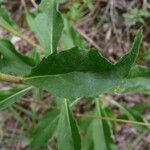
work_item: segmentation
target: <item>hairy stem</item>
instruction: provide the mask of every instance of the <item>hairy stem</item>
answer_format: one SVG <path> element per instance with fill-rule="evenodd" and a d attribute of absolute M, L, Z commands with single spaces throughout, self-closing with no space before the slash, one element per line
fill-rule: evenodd
<path fill-rule="evenodd" d="M 41 47 L 37 44 L 27 37 L 18 32 L 13 29 L 6 26 L 2 23 L 0 21 L 0 27 L 6 30 L 12 34 L 20 38 L 25 41 L 33 47 L 37 49 L 39 53 L 43 52 L 43 48 Z"/>
<path fill-rule="evenodd" d="M 14 83 L 23 83 L 23 77 L 20 77 L 6 74 L 0 73 L 0 81 L 4 81 Z"/>

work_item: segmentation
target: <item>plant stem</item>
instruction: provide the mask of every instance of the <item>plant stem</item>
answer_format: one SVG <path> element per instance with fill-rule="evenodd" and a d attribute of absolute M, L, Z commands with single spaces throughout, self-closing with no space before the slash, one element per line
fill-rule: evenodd
<path fill-rule="evenodd" d="M 119 119 L 110 117 L 99 116 L 95 116 L 86 114 L 77 114 L 74 116 L 80 117 L 91 118 L 96 119 L 100 119 L 110 121 L 123 123 L 127 123 L 139 125 L 146 126 L 150 127 L 150 123 L 139 122 L 130 120 Z"/>
<path fill-rule="evenodd" d="M 38 6 L 35 1 L 36 0 L 30 0 L 32 4 L 34 7 L 35 8 L 36 8 L 37 10 Z"/>
<path fill-rule="evenodd" d="M 14 83 L 23 83 L 23 77 L 20 77 L 6 74 L 0 73 L 0 81 L 4 81 Z"/>
<path fill-rule="evenodd" d="M 6 26 L 2 23 L 0 21 L 0 27 L 6 30 L 16 36 L 20 38 L 25 41 L 33 47 L 35 47 L 38 51 L 39 53 L 43 52 L 43 48 L 38 45 L 30 39 L 27 37 L 18 32 L 13 29 Z"/>

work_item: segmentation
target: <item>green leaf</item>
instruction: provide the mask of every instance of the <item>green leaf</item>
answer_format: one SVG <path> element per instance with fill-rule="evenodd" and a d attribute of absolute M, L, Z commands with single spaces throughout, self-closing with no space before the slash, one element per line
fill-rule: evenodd
<path fill-rule="evenodd" d="M 146 62 L 150 62 L 150 48 L 148 51 L 144 53 L 144 57 L 143 58 Z"/>
<path fill-rule="evenodd" d="M 81 136 L 82 134 L 82 140 L 81 138 L 82 144 L 82 150 L 90 150 L 94 149 L 93 138 L 91 135 L 93 134 L 92 125 L 92 123 L 93 119 L 91 118 L 85 117 L 81 117 L 78 121 L 80 133 Z M 93 115 L 93 111 L 91 112 L 89 112 L 88 115 Z"/>
<path fill-rule="evenodd" d="M 80 150 L 81 148 L 81 141 L 77 125 L 71 113 L 68 102 L 67 101 L 66 99 L 64 103 L 62 106 L 61 112 L 59 120 L 58 129 L 58 149 L 61 150 Z"/>
<path fill-rule="evenodd" d="M 111 102 L 122 110 L 128 117 L 128 119 L 134 121 L 139 122 L 143 122 L 147 123 L 143 118 L 140 113 L 137 113 L 139 112 L 133 109 L 128 108 L 121 104 L 113 100 L 111 100 Z M 150 128 L 149 127 L 145 127 L 144 125 L 144 127 L 140 125 L 134 124 L 136 125 L 133 124 L 136 129 L 142 131 L 150 131 Z"/>
<path fill-rule="evenodd" d="M 46 145 L 48 141 L 54 134 L 57 128 L 58 121 L 59 117 L 58 118 L 59 114 L 59 110 L 52 110 L 48 112 L 47 112 L 45 116 L 40 120 L 37 126 L 33 131 L 31 134 L 30 140 L 31 140 L 30 144 L 30 148 L 33 149 L 40 148 L 38 147 L 44 146 Z"/>
<path fill-rule="evenodd" d="M 39 53 L 35 50 L 37 49 L 34 49 L 30 51 L 27 53 L 27 56 L 34 60 L 34 61 L 36 65 L 39 64 L 41 59 Z"/>
<path fill-rule="evenodd" d="M 52 0 L 42 0 L 42 1 L 39 6 L 39 10 L 44 11 L 46 9 L 50 9 L 53 4 L 54 1 Z M 57 1 L 59 0 L 54 0 Z"/>
<path fill-rule="evenodd" d="M 116 149 L 112 139 L 111 136 L 111 130 L 107 121 L 105 120 L 95 119 L 92 124 L 93 124 L 93 138 L 94 146 L 94 150 L 111 150 Z M 99 101 L 100 100 L 96 100 L 96 116 L 105 116 L 105 114 L 104 110 L 101 105 Z"/>
<path fill-rule="evenodd" d="M 118 63 L 114 65 L 110 63 L 110 62 L 100 55 L 98 51 L 93 50 L 87 51 L 76 48 L 73 48 L 69 50 L 57 53 L 54 53 L 48 57 L 43 59 L 40 64 L 35 67 L 30 75 L 26 79 L 25 77 L 25 82 L 35 86 L 46 90 L 50 92 L 56 96 L 60 97 L 69 98 L 67 99 L 73 98 L 73 99 L 84 96 L 94 97 L 103 93 L 110 92 L 114 92 L 117 85 L 121 84 L 123 80 L 127 77 L 132 66 L 137 56 L 138 50 L 141 42 L 142 34 L 141 32 L 138 32 L 136 36 L 135 41 L 133 47 L 126 55 L 122 57 Z"/>
<path fill-rule="evenodd" d="M 57 50 L 57 46 L 60 38 L 61 37 L 61 33 L 63 29 L 63 20 L 60 14 L 56 9 L 56 4 L 55 0 L 51 0 L 51 5 L 47 5 L 47 8 L 45 5 L 45 9 L 41 9 L 43 10 L 39 12 L 35 18 L 29 14 L 27 16 L 29 24 L 33 32 L 35 32 L 40 43 L 43 48 L 44 48 L 46 56 L 47 56 L 53 52 Z M 41 2 L 44 3 L 46 3 L 46 1 Z"/>
<path fill-rule="evenodd" d="M 93 129 L 92 122 L 87 129 L 86 134 L 83 139 L 83 147 L 82 145 L 83 149 L 84 150 L 94 150 L 94 146 L 93 135 L 92 137 L 93 133 Z"/>
<path fill-rule="evenodd" d="M 4 73 L 10 73 L 18 75 L 25 75 L 29 74 L 29 73 L 34 65 L 35 65 L 34 61 L 30 58 L 29 58 L 26 56 L 24 56 L 15 50 L 15 47 L 7 40 L 0 40 L 0 52 L 2 55 L 0 58 L 0 71 Z"/>
<path fill-rule="evenodd" d="M 6 11 L 7 10 L 1 7 L 0 10 L 0 26 L 1 24 L 11 29 L 16 29 L 14 30 L 18 29 L 17 25 L 16 24 L 11 18 L 8 14 L 8 12 Z"/>
<path fill-rule="evenodd" d="M 124 93 L 137 92 L 141 93 L 148 94 L 150 95 L 150 68 L 142 66 L 136 66 L 132 67 L 132 68 L 129 75 L 127 79 L 124 80 L 124 83 L 122 91 Z"/>
<path fill-rule="evenodd" d="M 68 18 L 63 17 L 64 19 L 64 29 L 61 40 L 62 40 L 63 44 L 65 49 L 69 49 L 74 47 L 77 46 L 83 48 L 87 47 L 86 46 L 86 44 L 82 37 L 76 32 L 75 31 L 71 24 L 67 19 Z"/>
<path fill-rule="evenodd" d="M 39 10 L 44 11 L 46 9 L 51 9 L 53 5 L 58 5 L 60 3 L 66 2 L 63 0 L 42 0 L 39 6 Z"/>
<path fill-rule="evenodd" d="M 116 147 L 112 139 L 111 134 L 111 133 L 113 129 L 112 122 L 107 121 L 105 120 L 101 120 L 97 118 L 89 118 L 86 121 L 87 118 L 82 118 L 84 119 L 83 124 L 84 122 L 85 121 L 89 124 L 86 124 L 86 125 L 84 129 L 85 131 L 82 133 L 83 137 L 83 150 L 92 150 L 90 149 L 99 150 L 112 150 L 116 149 Z M 96 102 L 96 109 L 94 113 L 90 113 L 90 116 L 95 116 L 94 114 L 96 114 L 96 116 L 103 117 L 107 117 L 108 115 L 108 110 L 106 110 L 106 108 L 102 106 L 98 100 Z M 112 112 L 109 112 L 109 117 L 112 116 L 114 115 L 110 114 Z"/>
<path fill-rule="evenodd" d="M 8 107 L 9 107 L 16 102 L 19 98 L 20 97 L 32 89 L 32 87 L 28 87 L 26 88 L 15 88 L 3 90 L 0 90 L 0 110 L 4 109 Z"/>
<path fill-rule="evenodd" d="M 129 109 L 139 112 L 141 115 L 146 109 L 150 109 L 150 103 L 148 102 L 143 102 L 136 104 Z"/>
<path fill-rule="evenodd" d="M 119 60 L 116 65 L 116 69 L 118 70 L 120 75 L 128 76 L 129 72 L 129 71 L 134 64 L 135 61 L 138 55 L 138 51 L 140 47 L 142 40 L 142 33 L 143 32 L 139 31 L 136 36 L 134 40 L 134 43 L 132 49 Z"/>
<path fill-rule="evenodd" d="M 38 13 L 38 12 L 35 14 L 31 12 L 26 12 L 26 18 L 29 28 L 33 31 L 34 31 L 34 27 L 35 23 L 34 23 L 36 16 Z"/>

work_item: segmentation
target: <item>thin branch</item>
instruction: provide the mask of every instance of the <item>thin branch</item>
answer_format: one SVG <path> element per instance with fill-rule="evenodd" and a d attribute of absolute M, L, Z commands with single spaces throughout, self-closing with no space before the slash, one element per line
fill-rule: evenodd
<path fill-rule="evenodd" d="M 14 83 L 21 83 L 19 84 L 23 83 L 23 77 L 20 77 L 6 74 L 0 73 L 0 81 L 4 81 Z"/>
<path fill-rule="evenodd" d="M 36 0 L 30 0 L 33 6 L 34 6 L 37 10 L 38 6 L 35 1 Z"/>
<path fill-rule="evenodd" d="M 95 116 L 87 114 L 76 114 L 77 117 L 82 117 L 89 118 L 98 119 L 110 121 L 123 123 L 127 123 L 139 125 L 146 126 L 150 127 L 150 123 L 139 122 L 130 120 L 119 119 L 110 117 L 99 116 Z"/>
<path fill-rule="evenodd" d="M 25 41 L 33 47 L 37 49 L 39 53 L 42 53 L 43 52 L 43 48 L 38 45 L 30 39 L 27 37 L 18 32 L 13 29 L 6 26 L 1 22 L 0 23 L 0 27 L 6 30 L 12 34 L 20 38 Z"/>
<path fill-rule="evenodd" d="M 21 0 L 22 4 L 24 8 L 25 12 L 27 12 L 27 8 L 26 5 L 25 0 Z"/>

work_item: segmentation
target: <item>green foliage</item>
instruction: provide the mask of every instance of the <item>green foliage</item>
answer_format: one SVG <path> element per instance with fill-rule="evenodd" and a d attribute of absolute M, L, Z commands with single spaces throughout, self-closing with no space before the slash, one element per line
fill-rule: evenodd
<path fill-rule="evenodd" d="M 81 12 L 80 5 L 78 1 L 74 2 L 71 6 L 71 9 L 69 10 L 71 10 L 70 14 L 72 15 L 70 16 L 72 20 L 75 20 L 81 17 Z"/>
<path fill-rule="evenodd" d="M 0 4 L 5 2 L 7 0 L 0 0 Z"/>
<path fill-rule="evenodd" d="M 58 114 L 59 116 L 59 110 L 52 110 L 48 112 L 47 112 L 39 122 L 37 126 L 31 133 L 31 138 L 30 136 L 31 142 L 30 147 L 31 149 L 35 149 L 42 146 L 46 146 L 46 145 L 48 141 L 54 134 L 57 128 L 58 121 L 59 117 Z"/>
<path fill-rule="evenodd" d="M 142 9 L 134 8 L 132 9 L 128 12 L 123 14 L 123 16 L 126 22 L 131 24 L 140 23 L 145 24 L 145 23 L 144 19 L 150 16 L 150 14 L 148 10 L 146 9 Z"/>
<path fill-rule="evenodd" d="M 128 77 L 124 82 L 122 91 L 125 93 L 136 92 L 148 94 L 150 94 L 150 78 L 149 80 L 150 74 L 150 68 L 142 66 L 140 66 L 136 65 L 138 66 L 133 66 Z"/>
<path fill-rule="evenodd" d="M 70 110 L 69 105 L 67 100 L 65 100 L 63 106 L 62 104 L 61 112 L 59 120 L 58 131 L 58 149 L 64 150 L 68 149 L 69 150 L 81 150 L 81 141 L 77 125 L 74 119 Z"/>
<path fill-rule="evenodd" d="M 14 47 L 12 43 L 7 40 L 0 40 L 0 53 L 1 53 L 3 57 L 0 58 L 0 71 L 4 73 L 7 73 L 19 75 L 25 75 L 29 74 L 32 68 L 33 66 L 34 68 L 35 63 L 33 59 L 29 58 L 28 57 L 23 55 L 16 51 L 15 47 Z"/>
<path fill-rule="evenodd" d="M 42 3 L 39 12 L 40 13 L 37 13 L 36 17 L 34 17 L 29 13 L 28 12 L 27 17 L 28 23 L 32 31 L 36 33 L 38 39 L 41 45 L 44 49 L 45 51 L 45 55 L 47 56 L 53 52 L 57 50 L 57 46 L 60 38 L 61 33 L 63 29 L 63 20 L 59 12 L 57 12 L 56 7 L 56 2 L 57 1 L 53 0 L 50 2 L 50 6 L 48 3 L 43 10 L 43 6 Z M 44 4 L 44 1 L 43 2 Z"/>
<path fill-rule="evenodd" d="M 65 49 L 69 49 L 74 47 L 77 46 L 81 48 L 85 48 L 86 47 L 86 43 L 82 37 L 76 32 L 75 33 L 75 29 L 71 26 L 74 26 L 72 25 L 71 24 L 65 16 L 64 18 L 64 28 L 61 40 L 62 40 L 63 44 Z"/>
<path fill-rule="evenodd" d="M 58 150 L 89 150 L 93 149 L 98 150 L 112 150 L 116 148 L 111 137 L 115 124 L 111 123 L 105 119 L 100 119 L 100 117 L 114 117 L 114 115 L 110 108 L 105 108 L 99 100 L 96 100 L 96 107 L 95 114 L 97 118 L 91 119 L 84 121 L 78 125 L 73 115 L 71 108 L 79 99 L 75 98 L 88 97 L 96 97 L 105 93 L 119 93 L 138 92 L 148 94 L 150 94 L 150 68 L 141 66 L 135 64 L 142 38 L 142 33 L 140 30 L 136 36 L 131 50 L 126 54 L 115 64 L 111 63 L 96 50 L 88 50 L 84 41 L 75 31 L 65 15 L 63 26 L 63 20 L 61 15 L 57 10 L 57 5 L 60 0 L 43 0 L 40 5 L 38 10 L 34 13 L 28 12 L 26 16 L 28 24 L 37 37 L 41 46 L 45 52 L 45 57 L 41 60 L 42 56 L 37 53 L 36 49 L 34 49 L 25 56 L 18 52 L 15 48 L 12 43 L 7 40 L 1 39 L 0 42 L 0 72 L 5 73 L 22 76 L 22 83 L 29 86 L 28 87 L 0 90 L 0 110 L 11 106 L 24 94 L 32 89 L 31 85 L 36 88 L 33 95 L 40 95 L 41 90 L 46 90 L 56 97 L 55 100 L 57 104 L 57 107 L 61 106 L 61 111 L 57 110 L 50 110 L 40 119 L 30 136 L 30 149 L 37 149 L 46 146 L 49 140 L 54 137 L 57 138 L 58 146 Z M 140 116 L 140 113 L 146 106 L 132 108 L 128 108 L 118 103 L 112 103 L 122 109 L 128 120 L 145 123 L 145 119 Z M 0 26 L 15 34 L 18 28 L 14 21 L 10 18 L 5 9 L 0 8 Z M 145 10 L 140 10 L 132 9 L 130 17 L 128 14 L 124 14 L 125 19 L 143 23 L 143 19 L 149 15 Z M 78 1 L 71 6 L 72 16 L 72 20 L 81 16 Z M 64 43 L 59 47 L 64 47 L 65 51 L 58 52 L 57 49 L 62 32 L 63 34 L 61 41 Z M 92 1 L 88 0 L 87 3 L 90 10 L 92 7 Z M 134 127 L 143 131 L 139 124 Z M 73 98 L 73 102 L 70 106 L 69 103 Z M 98 25 L 102 25 L 105 19 Z M 149 128 L 145 128 L 145 131 L 149 131 Z"/>
<path fill-rule="evenodd" d="M 25 88 L 19 88 L 5 89 L 1 89 L 0 92 L 0 110 L 4 109 L 8 107 L 9 107 L 16 102 L 19 98 L 20 97 L 26 93 L 30 90 L 32 89 L 32 87 L 29 87 Z"/>
<path fill-rule="evenodd" d="M 143 58 L 146 62 L 150 62 L 150 48 L 148 51 L 144 53 L 144 57 Z"/>
<path fill-rule="evenodd" d="M 84 96 L 94 97 L 104 93 L 109 92 L 114 90 L 116 85 L 121 83 L 127 76 L 130 70 L 130 69 L 136 58 L 137 54 L 141 41 L 142 36 L 140 31 L 136 37 L 133 47 L 129 53 L 122 57 L 119 62 L 114 65 L 112 64 L 98 53 L 97 51 L 91 50 L 89 51 L 81 50 L 78 48 L 73 48 L 69 50 L 62 52 L 58 53 L 54 53 L 48 57 L 42 60 L 40 64 L 35 67 L 32 72 L 24 81 L 33 85 L 46 90 L 57 96 L 65 98 L 73 98 L 73 99 Z M 52 83 L 47 85 L 47 82 Z"/>
<path fill-rule="evenodd" d="M 39 53 L 35 50 L 37 49 L 34 49 L 30 51 L 27 53 L 27 56 L 31 58 L 31 60 L 32 58 L 35 63 L 35 65 L 39 64 L 41 60 Z"/>
<path fill-rule="evenodd" d="M 74 2 L 70 3 L 69 8 L 69 13 L 66 14 L 66 15 L 72 23 L 73 20 L 73 22 L 79 19 L 81 19 L 81 17 L 85 15 L 83 11 L 84 10 L 92 10 L 93 6 L 93 0 L 86 0 L 80 1 L 82 0 L 75 0 L 77 1 L 72 1 Z"/>
<path fill-rule="evenodd" d="M 139 112 L 133 109 L 126 108 L 125 106 L 115 101 L 112 101 L 114 105 L 115 105 L 121 109 L 127 116 L 129 120 L 131 120 L 139 122 L 145 122 L 143 118 L 142 117 Z M 148 131 L 149 133 L 150 128 L 148 127 L 143 127 L 139 125 L 135 124 L 135 128 L 137 128 L 137 130 L 144 131 Z"/>
<path fill-rule="evenodd" d="M 83 137 L 82 142 L 83 140 L 82 149 L 85 150 L 92 150 L 90 149 L 99 150 L 116 150 L 116 147 L 114 142 L 112 138 L 113 128 L 112 124 L 114 123 L 107 120 L 108 121 L 99 118 L 104 117 L 115 117 L 112 115 L 112 111 L 110 111 L 110 109 L 108 114 L 108 109 L 106 109 L 106 107 L 98 97 L 96 100 L 96 107 L 94 113 L 92 112 L 87 114 L 87 116 L 93 116 L 93 118 L 83 118 L 81 123 L 80 121 L 80 127 L 82 127 L 81 134 L 85 136 Z"/>
<path fill-rule="evenodd" d="M 92 123 L 93 140 L 94 146 L 94 150 L 100 150 L 98 149 L 107 150 L 112 150 L 116 149 L 112 139 L 111 132 L 111 130 L 109 126 L 108 121 L 102 120 L 97 120 L 95 119 Z M 96 116 L 106 116 L 104 108 L 102 108 L 102 104 L 100 102 L 98 98 L 96 101 Z"/>
<path fill-rule="evenodd" d="M 15 29 L 16 30 L 18 28 L 16 24 L 13 20 L 13 18 L 12 20 L 10 16 L 9 16 L 7 11 L 5 11 L 7 10 L 1 7 L 0 10 L 0 24 L 2 24 L 11 29 Z"/>

